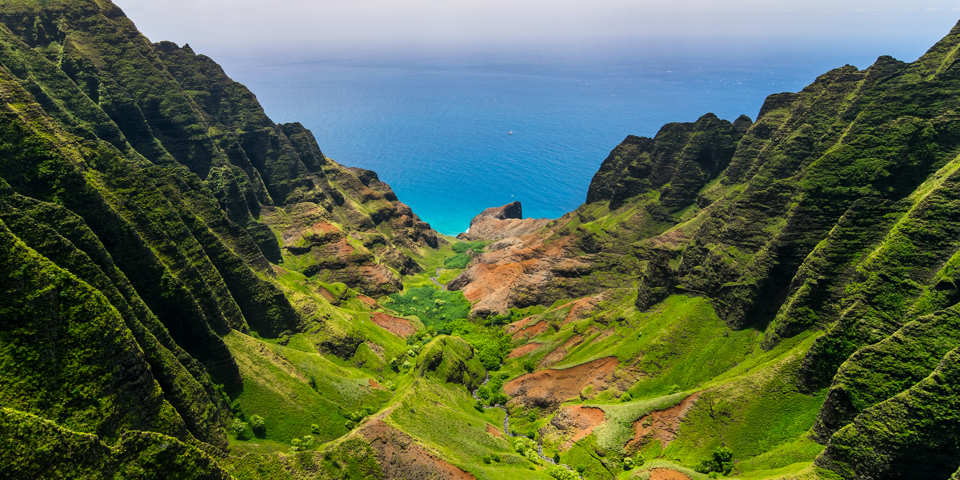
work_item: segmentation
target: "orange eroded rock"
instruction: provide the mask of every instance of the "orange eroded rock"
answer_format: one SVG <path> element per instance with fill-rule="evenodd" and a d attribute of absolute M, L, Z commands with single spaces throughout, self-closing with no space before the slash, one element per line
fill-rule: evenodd
<path fill-rule="evenodd" d="M 544 407 L 552 407 L 570 398 L 577 397 L 583 388 L 592 385 L 598 390 L 604 389 L 618 363 L 616 357 L 606 357 L 565 369 L 551 369 L 539 371 L 519 377 L 507 383 L 504 387 L 504 391 L 518 402 L 531 406 Z"/>
<path fill-rule="evenodd" d="M 400 337 L 404 338 L 415 333 L 416 329 L 412 323 L 408 320 L 377 312 L 371 319 L 374 323 L 388 331 Z"/>
<path fill-rule="evenodd" d="M 571 438 L 560 447 L 562 452 L 572 447 L 574 443 L 586 437 L 591 434 L 595 427 L 601 424 L 605 417 L 604 413 L 601 409 L 594 407 L 587 407 L 579 405 L 565 407 L 552 419 L 551 424 L 567 435 L 572 433 Z"/>
<path fill-rule="evenodd" d="M 472 475 L 449 463 L 433 456 L 414 441 L 411 437 L 379 420 L 371 420 L 360 431 L 361 435 L 368 440 L 376 453 L 376 458 L 384 474 L 383 479 L 407 479 L 412 478 L 458 480 L 465 480 L 476 479 Z"/>
<path fill-rule="evenodd" d="M 515 358 L 522 356 L 533 351 L 542 346 L 542 343 L 528 343 L 511 351 L 507 357 L 508 359 Z"/>
<path fill-rule="evenodd" d="M 689 411 L 695 404 L 700 395 L 699 392 L 684 398 L 678 405 L 663 410 L 651 412 L 633 423 L 634 438 L 627 444 L 627 448 L 640 448 L 655 440 L 660 440 L 662 447 L 666 448 L 675 438 L 681 423 Z"/>
<path fill-rule="evenodd" d="M 570 310 L 562 323 L 564 325 L 573 322 L 588 318 L 593 311 L 599 306 L 599 297 L 588 297 L 572 302 Z"/>
<path fill-rule="evenodd" d="M 503 438 L 503 433 L 498 429 L 493 426 L 488 424 L 486 427 L 487 432 L 492 435 L 499 438 Z"/>
<path fill-rule="evenodd" d="M 377 389 L 385 389 L 380 384 L 373 379 L 372 378 L 368 381 L 370 388 Z"/>
<path fill-rule="evenodd" d="M 547 287 L 553 284 L 555 277 L 551 272 L 552 268 L 562 262 L 567 254 L 566 249 L 572 240 L 565 237 L 546 245 L 536 234 L 504 239 L 488 247 L 489 251 L 485 252 L 460 275 L 447 286 L 452 290 L 461 290 L 471 302 L 475 302 L 472 308 L 473 314 L 482 315 L 504 313 L 519 302 L 521 297 L 526 297 L 525 303 L 541 295 Z"/>

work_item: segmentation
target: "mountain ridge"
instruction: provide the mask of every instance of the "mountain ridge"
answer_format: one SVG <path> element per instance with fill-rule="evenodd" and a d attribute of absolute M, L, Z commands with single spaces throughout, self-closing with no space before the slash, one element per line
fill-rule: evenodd
<path fill-rule="evenodd" d="M 485 210 L 462 243 L 435 233 L 372 171 L 344 166 L 325 156 L 311 133 L 299 123 L 274 124 L 247 88 L 233 81 L 214 60 L 171 42 L 152 43 L 108 0 L 19 0 L 0 5 L 0 407 L 0 468 L 15 478 L 53 477 L 316 478 L 652 478 L 668 473 L 676 478 L 896 478 L 920 472 L 932 479 L 957 477 L 956 379 L 960 341 L 956 323 L 960 138 L 958 116 L 960 24 L 913 64 L 882 56 L 867 70 L 846 66 L 825 73 L 799 92 L 770 95 L 754 121 L 742 116 L 731 122 L 707 113 L 695 122 L 666 124 L 654 138 L 629 136 L 601 163 L 582 206 L 558 219 L 523 219 L 519 203 Z"/>

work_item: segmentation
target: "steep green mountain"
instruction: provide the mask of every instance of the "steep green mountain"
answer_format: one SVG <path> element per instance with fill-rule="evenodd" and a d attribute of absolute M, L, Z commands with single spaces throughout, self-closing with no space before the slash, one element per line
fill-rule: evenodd
<path fill-rule="evenodd" d="M 654 138 L 628 137 L 602 162 L 582 207 L 554 221 L 524 221 L 519 204 L 483 212 L 483 237 L 454 243 L 431 230 L 371 171 L 343 166 L 326 157 L 302 124 L 273 124 L 248 89 L 230 79 L 213 60 L 170 42 L 152 43 L 108 0 L 19 0 L 0 3 L 0 454 L 0 473 L 13 478 L 696 478 L 858 479 L 955 478 L 960 474 L 958 382 L 960 331 L 954 270 L 960 259 L 960 63 L 960 26 L 913 64 L 882 57 L 865 71 L 848 66 L 829 72 L 801 91 L 770 96 L 757 116 L 728 122 L 709 113 L 693 123 L 667 124 Z"/>

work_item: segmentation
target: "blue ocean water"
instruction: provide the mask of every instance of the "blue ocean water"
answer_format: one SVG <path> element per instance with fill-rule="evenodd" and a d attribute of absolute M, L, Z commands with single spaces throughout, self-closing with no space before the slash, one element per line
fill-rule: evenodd
<path fill-rule="evenodd" d="M 754 120 L 767 94 L 799 90 L 828 70 L 850 62 L 864 69 L 877 57 L 867 54 L 848 59 L 838 54 L 790 55 L 774 52 L 729 55 L 633 55 L 629 52 L 592 52 L 568 55 L 552 53 L 378 56 L 370 58 L 294 60 L 276 58 L 227 62 L 227 74 L 253 90 L 269 116 L 276 122 L 300 122 L 312 130 L 325 154 L 342 164 L 375 170 L 416 213 L 440 232 L 453 235 L 467 229 L 470 219 L 485 208 L 521 200 L 525 217 L 557 217 L 581 205 L 593 174 L 612 148 L 630 134 L 653 136 L 665 122 L 691 122 L 709 111 L 732 121 L 743 113 Z"/>

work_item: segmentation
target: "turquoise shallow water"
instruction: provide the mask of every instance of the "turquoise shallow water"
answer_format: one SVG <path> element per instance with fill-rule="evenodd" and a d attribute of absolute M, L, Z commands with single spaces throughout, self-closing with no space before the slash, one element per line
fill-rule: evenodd
<path fill-rule="evenodd" d="M 743 113 L 754 119 L 767 94 L 799 90 L 827 70 L 851 62 L 862 68 L 873 62 L 873 57 L 841 59 L 834 55 L 792 57 L 772 54 L 744 54 L 736 57 L 686 56 L 637 57 L 627 52 L 598 52 L 576 55 L 549 54 L 396 56 L 361 59 L 294 61 L 273 59 L 229 62 L 227 73 L 253 90 L 271 118 L 278 122 L 299 121 L 312 130 L 325 154 L 342 164 L 375 170 L 418 215 L 443 234 L 455 234 L 466 229 L 471 218 L 485 208 L 520 200 L 526 217 L 558 217 L 583 203 L 591 178 L 610 150 L 629 134 L 652 136 L 668 121 L 693 121 L 708 111 L 731 121 Z"/>

